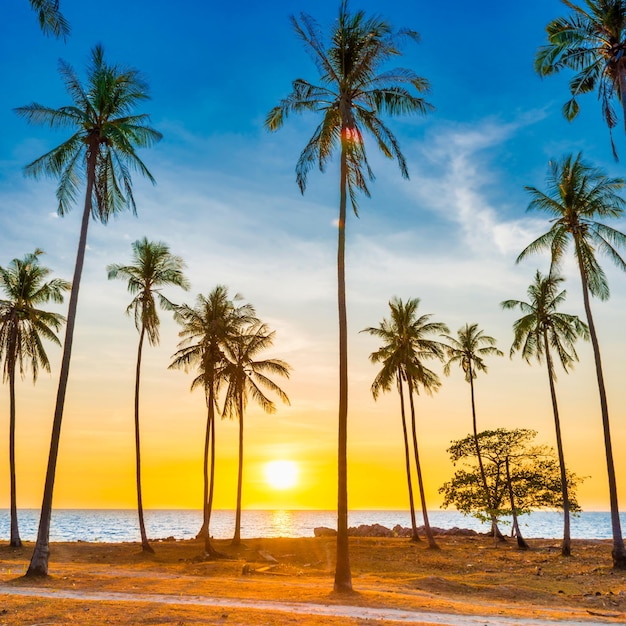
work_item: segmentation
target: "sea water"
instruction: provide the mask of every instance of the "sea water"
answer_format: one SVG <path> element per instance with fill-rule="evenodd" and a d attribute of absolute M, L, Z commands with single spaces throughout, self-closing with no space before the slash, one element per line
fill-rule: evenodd
<path fill-rule="evenodd" d="M 136 510 L 74 509 L 53 510 L 50 534 L 50 541 L 133 542 L 140 540 Z M 336 528 L 336 513 L 332 511 L 286 510 L 243 510 L 241 528 L 241 538 L 270 537 L 312 537 L 317 526 Z M 145 510 L 144 515 L 148 537 L 153 540 L 166 538 L 185 539 L 194 538 L 201 527 L 203 513 L 198 510 Z M 560 538 L 563 532 L 563 513 L 541 511 L 520 517 L 521 532 L 527 538 Z M 573 538 L 590 539 L 608 539 L 612 537 L 609 512 L 584 512 L 571 519 L 571 534 Z M 356 510 L 349 513 L 349 525 L 378 524 L 391 528 L 398 524 L 405 527 L 410 526 L 409 511 Z M 490 528 L 473 517 L 467 517 L 456 511 L 432 511 L 428 513 L 431 526 L 447 529 L 455 527 L 471 529 L 486 533 Z M 216 510 L 211 515 L 211 535 L 218 539 L 232 537 L 236 512 L 230 510 Z M 18 510 L 20 535 L 23 540 L 32 541 L 36 539 L 40 511 L 33 509 Z M 10 518 L 8 509 L 0 510 L 0 540 L 8 540 L 10 536 Z M 626 529 L 626 513 L 621 513 L 622 528 Z M 503 532 L 509 527 L 505 518 L 502 525 Z M 418 516 L 418 524 L 422 523 L 421 516 Z"/>

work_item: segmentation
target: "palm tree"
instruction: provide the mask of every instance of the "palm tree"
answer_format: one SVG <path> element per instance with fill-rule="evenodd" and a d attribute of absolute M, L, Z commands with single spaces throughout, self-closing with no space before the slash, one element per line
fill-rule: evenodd
<path fill-rule="evenodd" d="M 545 277 L 538 270 L 533 281 L 527 291 L 529 302 L 506 300 L 501 303 L 502 309 L 520 309 L 524 315 L 513 323 L 514 339 L 510 353 L 511 358 L 517 350 L 529 365 L 532 358 L 542 361 L 545 355 L 554 417 L 564 510 L 564 532 L 561 552 L 563 556 L 571 556 L 570 515 L 570 506 L 567 476 L 555 386 L 556 375 L 553 363 L 551 348 L 555 351 L 563 368 L 567 372 L 578 359 L 574 344 L 578 338 L 589 339 L 589 328 L 577 316 L 558 312 L 558 307 L 565 301 L 566 291 L 559 291 L 560 285 L 565 279 L 560 276 L 552 273 Z"/>
<path fill-rule="evenodd" d="M 408 178 L 406 162 L 395 137 L 380 118 L 380 114 L 424 114 L 433 108 L 425 100 L 412 94 L 411 87 L 419 94 L 429 92 L 429 82 L 410 70 L 401 68 L 380 72 L 381 65 L 400 54 L 399 44 L 406 39 L 419 41 L 419 33 L 405 29 L 395 32 L 387 22 L 377 17 L 368 18 L 362 11 L 350 14 L 347 0 L 341 0 L 338 21 L 333 26 L 327 46 L 315 20 L 306 14 L 291 18 L 292 26 L 313 58 L 320 75 L 320 86 L 299 78 L 292 83 L 292 92 L 268 113 L 265 124 L 270 131 L 277 131 L 291 113 L 315 112 L 322 114 L 322 119 L 300 156 L 296 168 L 296 177 L 301 193 L 305 191 L 309 171 L 317 165 L 322 172 L 338 148 L 340 155 L 340 189 L 337 266 L 338 284 L 339 350 L 338 470 L 338 523 L 336 568 L 334 587 L 336 591 L 352 591 L 348 543 L 347 452 L 348 376 L 347 353 L 347 323 L 345 281 L 345 235 L 347 200 L 349 195 L 353 211 L 358 215 L 357 195 L 360 191 L 369 197 L 368 181 L 374 178 L 366 156 L 363 135 L 366 129 L 386 157 L 397 159 L 402 176 Z"/>
<path fill-rule="evenodd" d="M 60 11 L 59 6 L 59 0 L 29 0 L 31 7 L 38 15 L 39 22 L 42 32 L 47 35 L 51 34 L 58 38 L 63 38 L 65 41 L 70 32 L 70 28 L 69 24 Z"/>
<path fill-rule="evenodd" d="M 479 371 L 487 373 L 487 367 L 483 359 L 487 356 L 502 356 L 503 354 L 496 346 L 496 341 L 493 337 L 485 335 L 483 330 L 479 329 L 478 324 L 467 324 L 457 331 L 457 337 L 445 336 L 449 343 L 446 349 L 448 360 L 444 366 L 444 373 L 449 376 L 452 364 L 458 364 L 464 373 L 465 379 L 470 384 L 472 416 L 473 434 L 477 457 L 486 501 L 490 499 L 485 472 L 478 442 L 478 436 L 475 403 L 474 382 Z M 491 513 L 492 531 L 494 538 L 505 540 L 498 527 L 496 516 Z M 488 509 L 494 508 L 488 503 Z"/>
<path fill-rule="evenodd" d="M 144 552 L 155 553 L 148 541 L 144 521 L 141 484 L 141 471 L 139 409 L 140 378 L 143 343 L 146 336 L 150 345 L 159 345 L 159 329 L 160 321 L 157 311 L 156 299 L 163 310 L 174 311 L 176 306 L 160 292 L 163 286 L 178 286 L 188 291 L 189 284 L 183 273 L 184 264 L 182 258 L 171 254 L 168 245 L 162 242 L 152 242 L 145 238 L 132 243 L 133 259 L 130 265 L 110 264 L 107 269 L 109 279 L 124 279 L 128 281 L 128 291 L 135 296 L 127 308 L 125 313 L 134 315 L 135 325 L 139 332 L 135 384 L 134 415 L 135 434 L 136 476 L 138 511 L 142 548 Z"/>
<path fill-rule="evenodd" d="M 404 413 L 403 382 L 407 384 L 411 413 L 412 439 L 424 525 L 429 547 L 438 549 L 429 522 L 417 439 L 416 418 L 413 393 L 419 393 L 420 384 L 429 395 L 441 385 L 439 378 L 433 371 L 425 367 L 423 361 L 427 359 L 443 358 L 443 344 L 429 337 L 433 335 L 448 332 L 447 325 L 437 322 L 431 322 L 429 314 L 418 316 L 417 311 L 420 300 L 415 298 L 403 303 L 401 299 L 394 297 L 389 303 L 391 314 L 391 320 L 383 319 L 378 328 L 368 328 L 364 330 L 386 342 L 378 351 L 370 355 L 370 360 L 375 363 L 382 362 L 384 367 L 377 376 L 371 388 L 375 398 L 381 390 L 388 391 L 396 379 L 401 399 L 401 407 L 405 447 L 405 458 L 410 498 L 413 539 L 417 539 L 417 530 L 413 508 L 409 453 Z"/>
<path fill-rule="evenodd" d="M 37 248 L 33 253 L 28 254 L 22 259 L 13 259 L 7 268 L 0 267 L 0 288 L 8 298 L 0 300 L 0 360 L 3 360 L 3 379 L 9 384 L 10 406 L 9 435 L 10 483 L 10 547 L 18 547 L 22 546 L 18 525 L 16 497 L 15 440 L 16 407 L 15 398 L 15 381 L 16 365 L 19 365 L 19 372 L 23 378 L 28 365 L 32 369 L 33 383 L 37 380 L 40 366 L 50 373 L 50 364 L 42 342 L 43 337 L 60 346 L 60 342 L 55 333 L 59 331 L 64 320 L 64 316 L 43 310 L 37 307 L 50 301 L 61 303 L 63 299 L 63 292 L 70 289 L 69 282 L 59 279 L 46 280 L 51 271 L 40 264 L 39 258 L 44 252 Z"/>
<path fill-rule="evenodd" d="M 601 104 L 602 115 L 609 129 L 614 158 L 618 158 L 611 132 L 617 124 L 617 116 L 612 104 L 613 97 L 617 96 L 622 110 L 626 129 L 626 27 L 626 3 L 622 0 L 584 0 L 584 5 L 580 6 L 569 0 L 561 1 L 574 12 L 571 16 L 555 18 L 546 26 L 549 44 L 539 48 L 535 60 L 535 69 L 541 77 L 557 73 L 566 67 L 576 72 L 570 83 L 571 98 L 563 107 L 564 116 L 571 122 L 579 113 L 578 96 L 596 90 Z"/>
<path fill-rule="evenodd" d="M 378 327 L 369 327 L 360 332 L 366 332 L 381 339 L 383 346 L 369 356 L 371 363 L 382 363 L 382 367 L 375 378 L 371 388 L 374 399 L 378 398 L 380 392 L 390 391 L 395 383 L 400 396 L 400 403 L 405 455 L 405 466 L 409 496 L 410 512 L 412 527 L 412 541 L 419 541 L 415 513 L 411 472 L 409 445 L 406 421 L 403 384 L 408 384 L 409 375 L 418 375 L 414 363 L 416 354 L 424 351 L 428 341 L 427 336 L 440 331 L 441 324 L 429 322 L 430 315 L 416 316 L 420 299 L 410 299 L 405 303 L 395 297 L 389 302 L 390 319 L 384 318 Z M 424 524 L 427 525 L 427 511 Z M 418 465 L 420 475 L 422 468 Z"/>
<path fill-rule="evenodd" d="M 237 306 L 228 296 L 228 291 L 225 286 L 217 285 L 207 297 L 198 295 L 195 308 L 184 304 L 177 308 L 175 318 L 181 325 L 179 350 L 174 354 L 170 369 L 196 367 L 197 375 L 192 382 L 191 390 L 200 387 L 204 390 L 207 409 L 207 422 L 204 449 L 203 478 L 203 524 L 198 536 L 205 539 L 204 553 L 210 558 L 222 556 L 212 545 L 209 531 L 214 488 L 215 458 L 215 411 L 217 406 L 220 387 L 225 380 L 224 372 L 226 363 L 224 346 L 232 342 L 239 335 L 241 327 L 256 321 L 256 315 L 253 307 L 248 304 Z M 239 300 L 240 296 L 236 294 L 234 301 Z"/>
<path fill-rule="evenodd" d="M 278 359 L 255 360 L 258 354 L 273 345 L 275 331 L 270 331 L 266 325 L 257 320 L 241 330 L 238 336 L 225 345 L 226 361 L 223 374 L 228 383 L 224 405 L 224 416 L 239 419 L 238 469 L 237 498 L 235 528 L 232 545 L 240 545 L 241 513 L 243 473 L 243 448 L 244 414 L 250 397 L 254 399 L 266 413 L 274 413 L 276 409 L 275 404 L 264 394 L 263 387 L 274 393 L 285 403 L 289 404 L 288 396 L 268 375 L 277 375 L 289 378 L 290 365 Z"/>
<path fill-rule="evenodd" d="M 90 216 L 106 225 L 111 216 L 129 207 L 136 213 L 136 207 L 132 191 L 131 169 L 137 170 L 154 183 L 154 179 L 136 153 L 136 148 L 147 147 L 160 140 L 161 134 L 147 125 L 149 119 L 146 114 L 132 115 L 134 107 L 148 98 L 147 86 L 135 69 L 127 69 L 105 63 L 103 48 L 98 44 L 92 51 L 91 62 L 87 71 L 87 85 L 83 86 L 72 68 L 64 62 L 60 61 L 60 72 L 72 101 L 71 105 L 55 109 L 35 103 L 16 109 L 17 114 L 32 123 L 48 125 L 53 128 L 71 127 L 75 133 L 66 141 L 27 166 L 24 173 L 37 178 L 44 176 L 58 177 L 57 197 L 59 201 L 58 214 L 64 217 L 77 197 L 83 172 L 86 178 L 86 188 L 80 234 L 69 305 L 59 384 L 37 541 L 27 572 L 27 576 L 46 576 L 48 571 L 49 535 L 53 491 L 64 404 L 68 377 L 81 274 L 83 266 Z"/>
<path fill-rule="evenodd" d="M 517 258 L 518 262 L 530 254 L 550 249 L 553 270 L 558 269 L 571 240 L 581 279 L 584 306 L 594 355 L 602 418 L 609 487 L 613 541 L 612 557 L 614 568 L 626 569 L 626 551 L 621 531 L 608 408 L 601 361 L 600 350 L 590 305 L 590 295 L 606 300 L 609 296 L 609 289 L 606 277 L 595 256 L 596 249 L 603 252 L 620 268 L 626 270 L 626 263 L 616 250 L 616 246 L 626 245 L 626 235 L 596 220 L 600 218 L 621 218 L 626 202 L 618 195 L 624 184 L 624 179 L 607 177 L 602 170 L 585 165 L 579 153 L 575 158 L 571 154 L 559 162 L 552 162 L 547 182 L 549 191 L 543 192 L 533 187 L 526 187 L 532 198 L 528 208 L 547 212 L 551 217 L 551 228 L 524 249 Z"/>

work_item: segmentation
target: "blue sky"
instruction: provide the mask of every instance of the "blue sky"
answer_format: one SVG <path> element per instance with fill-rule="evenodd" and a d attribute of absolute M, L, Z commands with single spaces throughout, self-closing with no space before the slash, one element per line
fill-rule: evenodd
<path fill-rule="evenodd" d="M 10 0 L 0 42 L 0 72 L 5 87 L 0 98 L 0 264 L 39 246 L 47 251 L 46 263 L 65 278 L 72 276 L 80 210 L 62 219 L 55 217 L 55 182 L 25 180 L 20 168 L 64 139 L 65 134 L 27 125 L 11 111 L 33 101 L 56 107 L 68 102 L 56 66 L 61 57 L 82 76 L 92 46 L 102 42 L 108 60 L 140 69 L 151 87 L 152 98 L 143 108 L 165 139 L 141 156 L 157 180 L 156 188 L 136 177 L 135 188 L 139 216 L 122 215 L 105 228 L 92 222 L 81 296 L 69 407 L 67 449 L 95 450 L 103 433 L 126 433 L 136 333 L 122 313 L 129 299 L 122 284 L 107 283 L 104 266 L 130 258 L 130 243 L 143 236 L 164 240 L 187 261 L 192 294 L 169 294 L 175 300 L 191 301 L 220 282 L 245 296 L 277 332 L 276 353 L 295 367 L 287 387 L 293 406 L 258 422 L 276 429 L 274 457 L 288 453 L 293 439 L 310 443 L 297 453 L 312 459 L 334 449 L 336 410 L 336 346 L 335 227 L 339 192 L 336 163 L 323 174 L 313 170 L 305 196 L 296 187 L 294 165 L 314 126 L 314 117 L 290 118 L 282 131 L 271 135 L 262 128 L 266 113 L 289 92 L 293 78 L 316 79 L 315 67 L 291 29 L 288 15 L 308 12 L 326 29 L 337 16 L 337 1 L 213 3 L 188 1 L 111 0 L 104 6 L 77 0 L 62 0 L 61 7 L 73 30 L 67 43 L 44 37 L 26 0 Z M 528 198 L 523 185 L 543 186 L 549 159 L 582 150 L 586 159 L 613 175 L 623 175 L 623 164 L 613 162 L 608 135 L 594 94 L 582 98 L 580 118 L 569 124 L 560 113 L 567 96 L 567 75 L 540 80 L 531 67 L 535 51 L 545 40 L 545 24 L 567 10 L 558 0 L 454 2 L 352 2 L 351 7 L 382 14 L 397 27 L 411 27 L 422 34 L 421 45 L 407 45 L 396 65 L 409 67 L 431 81 L 434 112 L 426 117 L 388 120 L 407 158 L 411 181 L 403 181 L 396 166 L 368 148 L 376 178 L 370 200 L 362 198 L 359 219 L 348 219 L 348 280 L 353 457 L 361 460 L 377 445 L 387 454 L 401 442 L 395 429 L 390 437 L 383 418 L 396 419 L 395 397 L 373 403 L 368 390 L 375 373 L 366 356 L 378 346 L 358 331 L 383 319 L 391 296 L 421 298 L 420 309 L 447 323 L 453 333 L 466 322 L 478 322 L 508 354 L 513 315 L 499 311 L 500 300 L 523 297 L 536 268 L 548 267 L 541 257 L 515 267 L 517 253 L 547 226 L 542 216 L 525 214 Z M 506 358 L 494 363 L 478 389 L 484 426 L 531 426 L 550 444 L 553 432 L 543 371 Z M 568 440 L 577 473 L 587 476 L 587 501 L 597 508 L 606 503 L 599 422 L 590 348 L 583 346 L 577 372 L 562 381 L 564 411 L 572 411 Z M 610 303 L 595 305 L 605 353 L 617 448 L 626 442 L 621 362 L 626 342 L 623 331 L 624 278 L 605 262 L 613 293 Z M 447 443 L 468 433 L 466 385 L 459 374 L 446 380 L 438 397 L 423 399 L 426 461 L 445 468 Z M 173 322 L 163 319 L 162 343 L 146 367 L 147 384 L 180 396 L 179 406 L 154 419 L 157 431 L 173 436 L 194 410 L 201 410 L 201 398 L 188 396 L 189 377 L 164 371 L 177 340 Z M 31 416 L 36 451 L 45 452 L 47 409 L 40 408 Z M 583 314 L 576 274 L 566 265 L 569 311 Z M 89 503 L 89 495 L 75 496 L 69 478 L 60 486 L 64 504 Z M 36 387 L 44 405 L 54 393 L 55 375 Z M 95 402 L 103 414 L 91 421 L 84 405 Z M 442 468 L 431 480 L 432 492 L 449 476 Z M 626 155 L 626 143 L 620 126 L 615 133 L 618 149 Z M 158 504 L 177 505 L 174 491 Z M 38 492 L 35 486 L 25 502 L 37 504 Z M 626 485 L 626 465 L 621 464 L 620 485 Z M 428 430 L 430 423 L 448 425 Z"/>

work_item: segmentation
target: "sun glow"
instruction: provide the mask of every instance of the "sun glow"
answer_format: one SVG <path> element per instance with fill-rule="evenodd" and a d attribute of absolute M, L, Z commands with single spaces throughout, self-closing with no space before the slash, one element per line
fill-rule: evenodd
<path fill-rule="evenodd" d="M 274 489 L 278 490 L 291 488 L 296 485 L 298 477 L 298 467 L 295 462 L 286 460 L 275 460 L 265 464 L 264 472 L 267 483 Z"/>

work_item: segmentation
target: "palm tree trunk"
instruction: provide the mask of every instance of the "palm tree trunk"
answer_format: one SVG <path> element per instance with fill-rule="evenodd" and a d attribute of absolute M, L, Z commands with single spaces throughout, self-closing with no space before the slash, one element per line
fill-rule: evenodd
<path fill-rule="evenodd" d="M 140 377 L 142 353 L 143 344 L 145 333 L 145 325 L 142 324 L 138 346 L 135 387 L 134 421 L 135 425 L 135 441 L 136 463 L 136 482 L 137 492 L 138 514 L 142 547 L 142 551 L 147 553 L 154 554 L 154 550 L 149 544 L 145 528 L 142 497 L 141 478 L 140 430 L 139 423 L 139 405 Z"/>
<path fill-rule="evenodd" d="M 10 547 L 22 547 L 22 544 L 19 533 L 16 498 L 16 474 L 15 443 L 16 410 L 15 393 L 15 374 L 16 352 L 16 339 L 15 335 L 17 331 L 14 325 L 11 340 L 11 344 L 9 348 L 9 373 L 10 407 L 9 443 L 10 479 Z"/>
<path fill-rule="evenodd" d="M 347 447 L 348 383 L 347 344 L 347 322 L 345 276 L 345 236 L 347 193 L 347 178 L 348 172 L 346 143 L 347 139 L 347 127 L 345 122 L 342 126 L 342 141 L 340 163 L 340 205 L 338 229 L 338 251 L 337 256 L 338 290 L 339 346 L 339 398 L 338 421 L 338 484 L 336 566 L 334 584 L 334 590 L 338 592 L 352 592 L 352 581 L 349 554 L 348 529 Z"/>
<path fill-rule="evenodd" d="M 559 461 L 562 490 L 564 521 L 564 530 L 561 554 L 564 556 L 571 556 L 570 512 L 568 486 L 561 431 L 559 414 L 555 389 L 553 371 L 553 367 L 546 328 L 543 333 L 551 397 L 552 402 L 555 425 L 557 445 L 557 450 Z"/>
<path fill-rule="evenodd" d="M 241 542 L 240 534 L 241 530 L 241 514 L 242 492 L 243 470 L 243 432 L 244 426 L 243 421 L 244 417 L 243 412 L 243 398 L 240 394 L 239 401 L 239 448 L 238 471 L 237 500 L 236 507 L 235 530 L 231 545 L 235 546 L 239 546 Z"/>
<path fill-rule="evenodd" d="M 209 531 L 208 514 L 209 471 L 209 455 L 212 424 L 211 407 L 211 391 L 206 398 L 207 406 L 207 420 L 205 434 L 203 461 L 203 522 L 201 528 L 196 536 L 197 539 L 205 539 Z"/>
<path fill-rule="evenodd" d="M 412 532 L 411 541 L 416 542 L 421 541 L 417 529 L 411 474 L 410 461 L 410 455 L 408 438 L 406 422 L 404 397 L 401 376 L 398 372 L 398 387 L 401 403 L 401 413 L 404 442 L 405 456 L 405 467 L 406 471 L 409 496 L 411 522 L 412 528 Z"/>
<path fill-rule="evenodd" d="M 530 546 L 527 543 L 523 537 L 520 530 L 518 520 L 515 504 L 514 495 L 511 479 L 509 465 L 509 458 L 507 455 L 505 462 L 507 482 L 507 486 L 509 497 L 513 521 L 513 529 L 517 540 L 518 548 L 522 550 L 528 550 Z"/>
<path fill-rule="evenodd" d="M 611 513 L 611 520 L 613 540 L 612 558 L 614 569 L 626 569 L 626 551 L 621 530 L 614 463 L 613 457 L 607 399 L 603 377 L 599 345 L 591 312 L 586 274 L 578 244 L 576 244 L 577 258 L 581 277 L 584 305 L 591 340 L 593 349 L 600 400 L 607 467 Z"/>
<path fill-rule="evenodd" d="M 52 510 L 52 501 L 65 398 L 67 387 L 75 322 L 76 318 L 79 288 L 82 272 L 86 247 L 88 228 L 92 207 L 92 196 L 95 177 L 97 146 L 90 146 L 88 150 L 87 163 L 87 186 L 75 267 L 69 303 L 59 382 L 52 428 L 51 441 L 37 538 L 33 554 L 26 575 L 34 577 L 48 576 L 49 547 L 49 535 Z"/>
<path fill-rule="evenodd" d="M 478 460 L 485 501 L 488 508 L 488 513 L 491 519 L 491 533 L 494 538 L 500 541 L 505 541 L 505 537 L 501 532 L 498 526 L 496 517 L 492 511 L 493 509 L 491 502 L 490 494 L 488 486 L 478 439 L 477 422 L 475 406 L 475 397 L 473 383 L 473 374 L 470 361 L 469 372 L 469 378 L 471 394 L 472 421 L 473 429 L 473 435 L 476 453 Z"/>
<path fill-rule="evenodd" d="M 413 384 L 409 376 L 407 381 L 408 385 L 412 424 L 412 429 L 413 445 L 418 481 L 424 524 L 424 529 L 430 549 L 440 549 L 436 543 L 429 522 L 427 507 L 425 497 L 425 493 L 417 442 L 416 425 L 415 412 L 413 396 Z"/>

